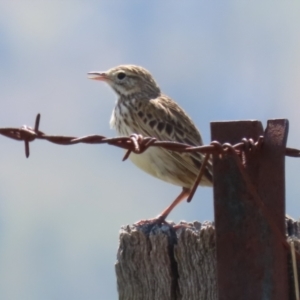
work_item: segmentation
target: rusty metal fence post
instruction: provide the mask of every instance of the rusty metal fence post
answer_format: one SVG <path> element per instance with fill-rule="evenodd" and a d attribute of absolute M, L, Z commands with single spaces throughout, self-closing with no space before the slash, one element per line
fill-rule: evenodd
<path fill-rule="evenodd" d="M 218 300 L 252 300 L 261 299 L 284 300 L 288 299 L 288 288 L 287 255 L 278 235 L 285 236 L 285 177 L 284 173 L 285 161 L 285 149 L 288 131 L 288 120 L 269 120 L 265 132 L 260 121 L 211 122 L 211 130 L 212 140 L 216 140 L 222 143 L 228 142 L 234 144 L 245 138 L 257 140 L 259 136 L 264 136 L 264 142 L 262 148 L 258 151 L 245 154 L 246 164 L 243 172 L 232 155 L 221 157 L 217 154 L 213 156 L 214 179 L 214 202 L 216 231 Z"/>

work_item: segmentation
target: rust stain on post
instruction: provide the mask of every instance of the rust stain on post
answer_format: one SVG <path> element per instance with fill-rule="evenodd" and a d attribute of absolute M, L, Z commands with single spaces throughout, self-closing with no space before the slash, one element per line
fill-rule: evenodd
<path fill-rule="evenodd" d="M 228 142 L 232 144 L 239 142 L 243 138 L 250 138 L 257 140 L 259 136 L 264 135 L 264 142 L 261 149 L 253 153 L 247 153 L 245 170 L 259 197 L 258 201 L 262 201 L 266 209 L 262 211 L 253 199 L 254 195 L 250 190 L 235 161 L 233 156 L 227 155 L 221 159 L 217 154 L 213 156 L 214 180 L 214 198 L 216 233 L 218 286 L 219 300 L 225 300 L 249 300 L 262 299 L 283 300 L 288 299 L 288 288 L 287 255 L 278 235 L 278 232 L 284 237 L 285 233 L 285 149 L 288 131 L 288 120 L 269 120 L 265 133 L 259 121 L 216 122 L 211 123 L 212 140 L 216 140 L 222 143 Z M 274 231 L 269 221 L 271 219 L 279 231 Z M 264 217 L 267 211 L 268 218 Z"/>

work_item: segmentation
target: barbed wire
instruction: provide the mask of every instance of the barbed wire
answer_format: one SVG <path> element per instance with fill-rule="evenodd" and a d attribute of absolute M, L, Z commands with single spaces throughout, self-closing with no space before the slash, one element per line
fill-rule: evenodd
<path fill-rule="evenodd" d="M 211 153 L 212 154 L 216 153 L 223 154 L 233 148 L 237 153 L 244 152 L 254 151 L 262 146 L 263 142 L 263 136 L 260 136 L 257 141 L 245 138 L 238 143 L 234 145 L 227 143 L 222 144 L 216 141 L 211 142 L 210 145 L 197 146 L 171 141 L 160 141 L 153 137 L 143 137 L 142 135 L 134 134 L 130 136 L 125 136 L 110 138 L 99 135 L 90 135 L 81 137 L 52 135 L 48 135 L 39 130 L 40 120 L 41 116 L 38 114 L 35 120 L 35 125 L 33 128 L 24 124 L 21 128 L 13 128 L 9 127 L 5 128 L 0 128 L 0 134 L 9 138 L 19 141 L 23 141 L 25 144 L 25 154 L 28 158 L 30 154 L 29 143 L 37 139 L 46 140 L 49 142 L 61 145 L 72 145 L 81 143 L 90 144 L 108 144 L 128 150 L 122 160 L 126 160 L 132 151 L 137 154 L 142 153 L 150 147 L 161 147 L 171 151 L 182 152 L 199 152 L 203 154 Z M 300 157 L 300 149 L 286 148 L 285 153 L 286 156 L 295 157 Z"/>

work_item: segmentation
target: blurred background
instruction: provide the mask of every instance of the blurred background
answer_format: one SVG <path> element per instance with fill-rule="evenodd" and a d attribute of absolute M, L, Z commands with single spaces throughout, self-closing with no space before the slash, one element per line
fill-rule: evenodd
<path fill-rule="evenodd" d="M 269 118 L 288 118 L 290 122 L 289 146 L 300 148 L 299 128 L 300 68 L 300 3 L 226 1 L 143 1 L 48 1 L 2 0 L 0 4 L 0 127 L 18 127 L 22 125 L 33 125 L 36 114 L 41 113 L 41 130 L 49 134 L 82 136 L 90 134 L 117 135 L 109 127 L 109 120 L 116 96 L 104 83 L 87 80 L 86 72 L 93 70 L 105 70 L 120 64 L 137 64 L 145 67 L 153 74 L 163 91 L 177 101 L 189 114 L 201 130 L 205 143 L 210 141 L 210 121 L 222 120 L 259 119 L 265 124 Z M 8 300 L 89 299 L 117 299 L 116 281 L 114 271 L 120 226 L 158 215 L 176 197 L 180 189 L 151 177 L 139 170 L 128 160 L 122 164 L 123 150 L 105 145 L 92 145 L 60 146 L 41 141 L 32 142 L 30 159 L 25 158 L 23 144 L 0 136 L 0 299 Z M 168 216 L 174 221 L 213 220 L 212 189 L 199 188 L 191 204 L 183 203 Z M 296 218 L 300 215 L 300 186 L 298 182 L 300 171 L 300 160 L 287 158 L 286 174 L 287 213 Z"/>

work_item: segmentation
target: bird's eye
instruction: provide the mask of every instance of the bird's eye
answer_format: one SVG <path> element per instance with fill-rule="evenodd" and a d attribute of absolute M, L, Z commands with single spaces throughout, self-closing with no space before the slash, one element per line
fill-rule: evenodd
<path fill-rule="evenodd" d="M 126 76 L 127 75 L 123 72 L 120 72 L 117 74 L 117 78 L 120 80 L 124 79 Z"/>

